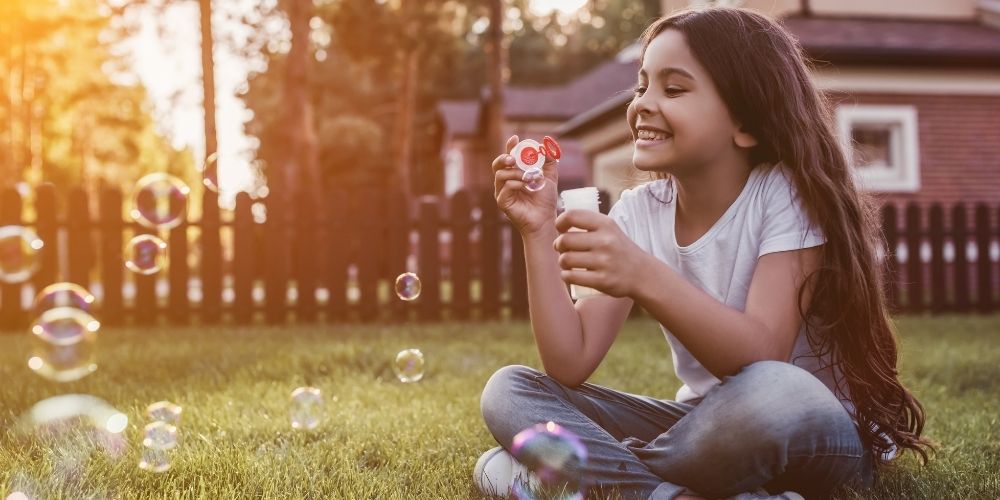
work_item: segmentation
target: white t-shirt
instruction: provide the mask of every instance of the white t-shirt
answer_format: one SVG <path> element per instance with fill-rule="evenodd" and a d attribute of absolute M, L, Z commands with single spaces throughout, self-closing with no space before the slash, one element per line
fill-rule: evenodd
<path fill-rule="evenodd" d="M 787 171 L 783 166 L 760 165 L 754 168 L 739 196 L 707 232 L 688 246 L 679 246 L 675 239 L 674 228 L 676 202 L 672 184 L 666 180 L 658 180 L 624 191 L 609 215 L 638 246 L 678 272 L 690 282 L 724 304 L 740 311 L 745 309 L 750 283 L 759 257 L 769 253 L 801 249 L 822 245 L 826 240 L 820 229 L 810 223 Z M 705 368 L 662 323 L 661 327 L 671 348 L 676 375 L 684 384 L 675 396 L 678 401 L 687 401 L 702 397 L 720 381 Z M 826 362 L 814 354 L 808 342 L 803 324 L 789 361 L 813 373 L 847 405 L 851 402 L 837 390 L 834 375 Z"/>

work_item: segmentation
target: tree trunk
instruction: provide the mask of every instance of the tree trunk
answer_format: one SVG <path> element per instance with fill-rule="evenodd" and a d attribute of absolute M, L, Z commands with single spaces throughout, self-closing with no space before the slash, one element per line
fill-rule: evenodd
<path fill-rule="evenodd" d="M 211 19 L 212 11 L 211 0 L 199 0 L 201 35 L 201 48 L 203 79 L 202 77 L 203 95 L 204 129 L 205 152 L 203 160 L 216 153 L 218 148 L 217 135 L 215 93 L 214 60 L 213 51 L 214 43 Z"/>
<path fill-rule="evenodd" d="M 309 90 L 310 61 L 310 21 L 314 14 L 314 6 L 311 0 L 291 0 L 286 3 L 292 36 L 291 49 L 287 57 L 284 93 L 285 113 L 283 122 L 286 136 L 284 160 L 279 172 L 273 177 L 280 177 L 279 185 L 271 187 L 272 194 L 275 187 L 280 198 L 285 204 L 305 187 L 312 191 L 318 190 L 320 183 L 318 159 L 317 139 Z"/>
<path fill-rule="evenodd" d="M 487 48 L 490 91 L 490 99 L 487 104 L 488 116 L 486 152 L 489 158 L 503 152 L 502 126 L 503 122 L 503 88 L 507 63 L 506 51 L 504 46 L 502 25 L 504 17 L 503 0 L 490 0 L 490 17 L 489 34 Z"/>
<path fill-rule="evenodd" d="M 419 63 L 419 53 L 416 43 L 416 23 L 414 13 L 416 0 L 403 0 L 402 7 L 402 14 L 406 22 L 406 38 L 408 42 L 404 48 L 403 63 L 404 74 L 398 116 L 395 129 L 395 162 L 398 181 L 405 196 L 409 198 L 414 190 L 412 178 L 413 164 L 413 125 L 415 112 Z"/>

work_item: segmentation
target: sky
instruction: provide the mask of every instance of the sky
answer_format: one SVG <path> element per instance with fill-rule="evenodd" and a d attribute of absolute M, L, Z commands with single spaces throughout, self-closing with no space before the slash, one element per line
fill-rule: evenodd
<path fill-rule="evenodd" d="M 196 158 L 203 157 L 204 147 L 202 105 L 200 38 L 198 5 L 194 1 L 171 6 L 163 15 L 147 9 L 140 14 L 140 31 L 123 45 L 131 60 L 134 74 L 144 85 L 149 92 L 158 126 L 175 147 L 192 147 Z M 236 93 L 245 86 L 250 71 L 259 67 L 259 63 L 236 56 L 227 44 L 217 44 L 214 52 L 215 62 L 220 197 L 223 204 L 230 205 L 237 192 L 245 190 L 252 191 L 256 185 L 255 171 L 252 167 L 256 139 L 244 135 L 243 124 L 252 116 Z M 584 6 L 588 0 L 533 0 L 530 9 L 535 15 L 545 15 L 555 10 L 570 13 Z M 222 34 L 241 43 L 247 28 L 217 12 L 212 21 L 217 39 Z M 226 9 L 240 10 L 240 5 L 256 0 L 225 0 Z"/>

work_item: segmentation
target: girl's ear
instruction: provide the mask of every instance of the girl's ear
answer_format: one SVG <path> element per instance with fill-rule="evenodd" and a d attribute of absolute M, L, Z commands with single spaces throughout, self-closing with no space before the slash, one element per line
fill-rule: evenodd
<path fill-rule="evenodd" d="M 755 146 L 759 143 L 756 138 L 743 130 L 743 126 L 738 123 L 734 136 L 734 142 L 737 147 L 744 148 L 750 148 Z"/>

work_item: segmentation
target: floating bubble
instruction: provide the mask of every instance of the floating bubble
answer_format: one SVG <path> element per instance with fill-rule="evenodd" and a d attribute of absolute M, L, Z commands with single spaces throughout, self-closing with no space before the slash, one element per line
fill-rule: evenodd
<path fill-rule="evenodd" d="M 43 312 L 36 320 L 32 326 L 31 331 L 35 336 L 48 343 L 55 345 L 71 345 L 84 341 L 87 336 L 96 334 L 100 327 L 100 323 L 85 311 L 71 307 L 57 307 Z"/>
<path fill-rule="evenodd" d="M 532 192 L 536 192 L 542 189 L 546 184 L 546 179 L 541 170 L 527 170 L 522 176 L 522 181 L 525 182 L 525 189 Z"/>
<path fill-rule="evenodd" d="M 47 286 L 36 295 L 33 304 L 32 309 L 35 316 L 39 316 L 48 310 L 59 307 L 68 307 L 77 309 L 89 313 L 96 298 L 88 291 L 78 284 L 66 282 L 61 282 L 52 284 Z"/>
<path fill-rule="evenodd" d="M 142 275 L 151 275 L 160 271 L 164 266 L 166 259 L 166 252 L 167 244 L 160 238 L 156 236 L 147 234 L 143 234 L 134 237 L 127 243 L 125 255 L 126 260 L 125 265 L 129 270 Z"/>
<path fill-rule="evenodd" d="M 6 498 L 6 500 L 32 500 L 26 493 L 19 491 L 14 491 L 9 494 Z"/>
<path fill-rule="evenodd" d="M 138 464 L 139 468 L 145 470 L 156 473 L 166 472 L 171 466 L 171 462 L 168 450 L 144 447 L 142 451 L 140 460 Z"/>
<path fill-rule="evenodd" d="M 9 225 L 0 227 L 0 281 L 7 283 L 20 283 L 31 277 L 37 269 L 39 264 L 38 253 L 43 248 L 44 244 L 34 231 L 23 226 Z"/>
<path fill-rule="evenodd" d="M 570 431 L 552 422 L 538 424 L 522 431 L 514 437 L 511 451 L 515 458 L 538 477 L 538 487 L 530 489 L 516 482 L 514 490 L 515 497 L 524 500 L 540 498 L 555 499 L 583 499 L 584 468 L 587 458 L 587 450 L 578 437 Z"/>
<path fill-rule="evenodd" d="M 145 447 L 157 450 L 168 450 L 177 446 L 177 431 L 176 427 L 164 422 L 157 421 L 149 424 L 144 428 L 143 440 L 142 442 Z"/>
<path fill-rule="evenodd" d="M 157 172 L 145 176 L 140 179 L 133 190 L 131 217 L 145 227 L 160 229 L 171 229 L 181 224 L 185 218 L 189 188 L 177 177 L 164 173 Z"/>
<path fill-rule="evenodd" d="M 182 407 L 169 401 L 160 401 L 152 404 L 147 407 L 147 414 L 152 421 L 157 422 L 162 422 L 177 426 L 179 422 L 183 411 Z"/>
<path fill-rule="evenodd" d="M 394 370 L 398 378 L 401 382 L 408 383 L 416 382 L 422 379 L 424 375 L 424 356 L 420 350 L 411 348 L 399 352 L 395 357 Z"/>
<path fill-rule="evenodd" d="M 70 394 L 48 398 L 37 403 L 20 417 L 18 428 L 22 436 L 29 436 L 34 439 L 52 440 L 58 443 L 80 435 L 88 440 L 91 445 L 95 445 L 111 458 L 119 458 L 128 447 L 123 433 L 128 423 L 128 417 L 100 398 L 88 395 Z"/>
<path fill-rule="evenodd" d="M 27 364 L 35 373 L 49 380 L 56 382 L 68 382 L 78 380 L 96 371 L 98 367 L 96 361 L 96 342 L 88 339 L 79 343 L 70 345 L 56 345 L 40 341 L 35 342 Z"/>
<path fill-rule="evenodd" d="M 405 301 L 412 301 L 418 298 L 421 292 L 421 280 L 415 273 L 407 272 L 397 276 L 395 283 L 395 291 L 398 297 Z"/>
<path fill-rule="evenodd" d="M 216 152 L 210 155 L 205 159 L 203 164 L 200 169 L 202 177 L 202 183 L 205 188 L 213 192 L 218 193 L 219 191 L 218 168 L 218 153 Z"/>
<path fill-rule="evenodd" d="M 312 430 L 319 426 L 321 418 L 322 403 L 323 403 L 321 392 L 319 389 L 312 387 L 301 387 L 294 390 L 291 394 L 291 408 L 290 415 L 292 428 L 300 430 Z"/>

